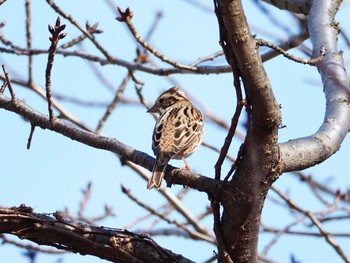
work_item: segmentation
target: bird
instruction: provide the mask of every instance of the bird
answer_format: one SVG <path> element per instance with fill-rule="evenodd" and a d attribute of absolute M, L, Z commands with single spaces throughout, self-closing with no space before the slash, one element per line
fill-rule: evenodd
<path fill-rule="evenodd" d="M 185 164 L 185 169 L 191 170 L 186 160 L 199 146 L 202 142 L 203 128 L 204 124 L 201 112 L 189 101 L 184 92 L 176 86 L 167 90 L 160 95 L 153 106 L 147 110 L 148 113 L 158 113 L 159 115 L 154 128 L 152 139 L 152 149 L 156 157 L 156 161 L 153 168 L 151 177 L 148 182 L 147 189 L 151 189 L 154 188 L 159 189 L 161 185 L 165 170 L 170 159 L 182 159 Z"/>

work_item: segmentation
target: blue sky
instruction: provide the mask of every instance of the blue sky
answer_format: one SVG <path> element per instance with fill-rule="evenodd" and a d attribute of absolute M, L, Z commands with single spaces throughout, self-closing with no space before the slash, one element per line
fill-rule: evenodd
<path fill-rule="evenodd" d="M 156 206 L 163 202 L 158 192 L 146 190 L 146 182 L 138 178 L 129 168 L 121 167 L 120 162 L 113 154 L 86 146 L 47 130 L 36 129 L 30 151 L 25 148 L 31 127 L 19 117 L 0 109 L 1 130 L 0 135 L 2 189 L 0 197 L 0 205 L 17 206 L 23 203 L 34 208 L 36 212 L 53 212 L 68 207 L 72 214 L 76 213 L 81 197 L 81 191 L 91 180 L 93 184 L 93 192 L 86 213 L 91 216 L 102 214 L 104 203 L 112 207 L 116 217 L 103 221 L 101 225 L 112 227 L 121 227 L 145 212 L 124 197 L 120 190 L 120 184 L 124 185 L 145 202 Z M 130 7 L 134 13 L 133 22 L 142 37 L 146 34 L 157 11 L 163 11 L 163 16 L 150 41 L 161 52 L 182 63 L 189 63 L 220 50 L 217 21 L 214 14 L 194 8 L 185 1 L 121 1 L 117 3 L 123 8 Z M 280 130 L 280 142 L 307 135 L 316 131 L 323 120 L 325 102 L 320 79 L 316 68 L 294 63 L 281 56 L 264 64 L 275 94 L 282 107 L 283 122 L 287 127 Z M 135 43 L 125 26 L 114 19 L 115 15 L 104 1 L 72 1 L 56 1 L 61 8 L 70 14 L 83 26 L 88 19 L 91 25 L 98 21 L 104 33 L 95 37 L 114 56 L 130 61 L 135 57 Z M 67 59 L 56 55 L 52 76 L 52 88 L 55 93 L 90 101 L 98 101 L 109 103 L 114 95 L 103 86 L 87 64 L 75 58 Z M 195 75 L 187 74 L 172 76 L 180 85 L 210 111 L 229 123 L 234 110 L 235 93 L 232 87 L 232 75 Z M 102 130 L 104 135 L 113 137 L 139 150 L 152 154 L 151 142 L 154 120 L 141 106 L 119 105 Z M 278 244 L 270 250 L 269 256 L 279 262 L 288 262 L 291 254 L 303 262 L 341 262 L 339 258 L 324 241 L 318 239 L 283 236 Z M 350 141 L 347 137 L 339 152 L 324 163 L 304 171 L 333 187 L 343 190 L 349 189 L 350 182 L 348 168 L 345 164 L 350 154 Z M 3 30 L 4 35 L 18 45 L 25 47 L 25 24 L 24 1 L 7 1 L 0 9 L 0 21 L 8 21 Z M 33 34 L 33 47 L 43 49 L 49 48 L 47 24 L 54 24 L 58 15 L 43 1 L 33 1 L 32 10 Z M 163 237 L 156 237 L 157 242 L 174 251 L 199 262 L 209 258 L 215 248 L 202 242 L 190 242 L 186 240 Z M 272 41 L 274 36 L 284 40 L 288 35 L 263 16 L 251 1 L 244 1 L 247 17 L 252 26 L 253 33 Z M 305 208 L 322 206 L 312 198 L 307 188 L 303 186 L 291 175 L 285 174 L 275 184 L 280 190 L 287 191 L 294 200 Z M 159 94 L 171 85 L 166 77 L 155 76 L 137 71 L 135 76 L 144 82 L 143 94 L 148 102 L 152 103 Z M 189 160 L 192 169 L 209 177 L 213 177 L 217 154 L 201 146 Z M 104 108 L 80 107 L 68 102 L 62 102 L 63 106 L 91 128 L 96 128 L 99 119 L 104 113 Z M 285 226 L 292 218 L 290 214 L 267 200 L 263 214 L 263 222 L 270 226 Z M 6 65 L 12 78 L 26 79 L 27 74 L 27 59 L 23 57 L 0 54 L 0 63 Z M 16 95 L 38 111 L 47 112 L 46 102 L 23 87 L 15 86 Z M 116 89 L 127 72 L 123 67 L 95 65 Z M 220 148 L 226 135 L 225 131 L 207 121 L 203 140 Z M 208 204 L 207 197 L 201 193 L 193 192 L 183 201 L 194 214 L 200 214 Z M 0 248 L 0 262 L 27 262 L 19 250 L 3 244 Z M 46 54 L 34 57 L 34 81 L 43 88 L 45 83 Z M 97 258 L 87 256 L 65 255 L 62 262 L 98 262 Z M 270 9 L 282 24 L 296 29 L 286 12 Z M 62 18 L 68 34 L 63 43 L 79 35 L 78 29 Z M 348 6 L 336 16 L 341 26 L 346 26 L 346 15 L 349 10 Z M 133 84 L 129 83 L 124 96 L 131 99 L 137 99 Z M 262 234 L 260 238 L 259 251 L 272 239 L 272 235 Z M 56 262 L 57 257 L 40 255 L 37 262 Z M 241 142 L 236 138 L 229 152 L 235 156 Z M 93 54 L 100 54 L 87 41 L 83 48 Z M 349 240 L 335 239 L 341 245 L 350 246 Z M 348 49 L 342 44 L 345 60 L 349 61 Z M 340 226 L 333 231 L 349 230 L 349 225 Z M 214 63 L 218 65 L 225 64 L 224 58 L 219 58 Z M 230 164 L 225 162 L 222 173 L 228 172 Z M 174 194 L 181 190 L 180 185 L 170 189 Z M 202 1 L 207 7 L 212 8 L 212 1 Z M 210 230 L 212 221 L 209 217 L 205 222 Z M 180 161 L 171 161 L 172 165 L 183 166 Z M 293 54 L 304 57 L 302 53 L 293 50 Z"/>

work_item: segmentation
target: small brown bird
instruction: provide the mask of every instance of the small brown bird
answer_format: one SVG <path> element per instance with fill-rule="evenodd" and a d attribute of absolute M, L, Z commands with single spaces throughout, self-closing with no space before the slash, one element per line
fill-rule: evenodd
<path fill-rule="evenodd" d="M 170 159 L 183 159 L 188 170 L 189 166 L 185 158 L 192 154 L 202 142 L 203 126 L 203 120 L 201 112 L 196 108 L 192 104 L 187 98 L 184 92 L 175 87 L 173 87 L 160 95 L 157 99 L 153 107 L 148 110 L 149 113 L 158 113 L 159 115 L 154 129 L 152 141 L 152 147 L 153 151 L 156 156 L 156 162 L 153 168 L 152 175 L 148 182 L 147 188 L 151 189 L 154 187 L 158 189 L 161 185 L 162 180 L 164 176 L 164 172 Z"/>

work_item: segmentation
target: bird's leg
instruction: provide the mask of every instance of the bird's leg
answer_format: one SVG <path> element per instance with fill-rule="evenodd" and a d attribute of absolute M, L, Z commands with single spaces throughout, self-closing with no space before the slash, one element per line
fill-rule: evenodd
<path fill-rule="evenodd" d="M 185 166 L 184 168 L 181 168 L 187 170 L 191 171 L 190 167 L 188 163 L 184 157 L 182 158 L 183 162 L 184 160 Z"/>

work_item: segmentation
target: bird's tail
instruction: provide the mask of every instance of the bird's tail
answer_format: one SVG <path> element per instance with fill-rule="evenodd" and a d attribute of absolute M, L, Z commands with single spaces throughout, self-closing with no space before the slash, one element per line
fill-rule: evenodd
<path fill-rule="evenodd" d="M 151 189 L 154 188 L 159 189 L 161 185 L 165 170 L 167 166 L 167 164 L 169 160 L 165 160 L 159 161 L 159 159 L 158 157 L 156 163 L 153 168 L 152 175 L 149 180 L 147 185 L 147 189 Z"/>

